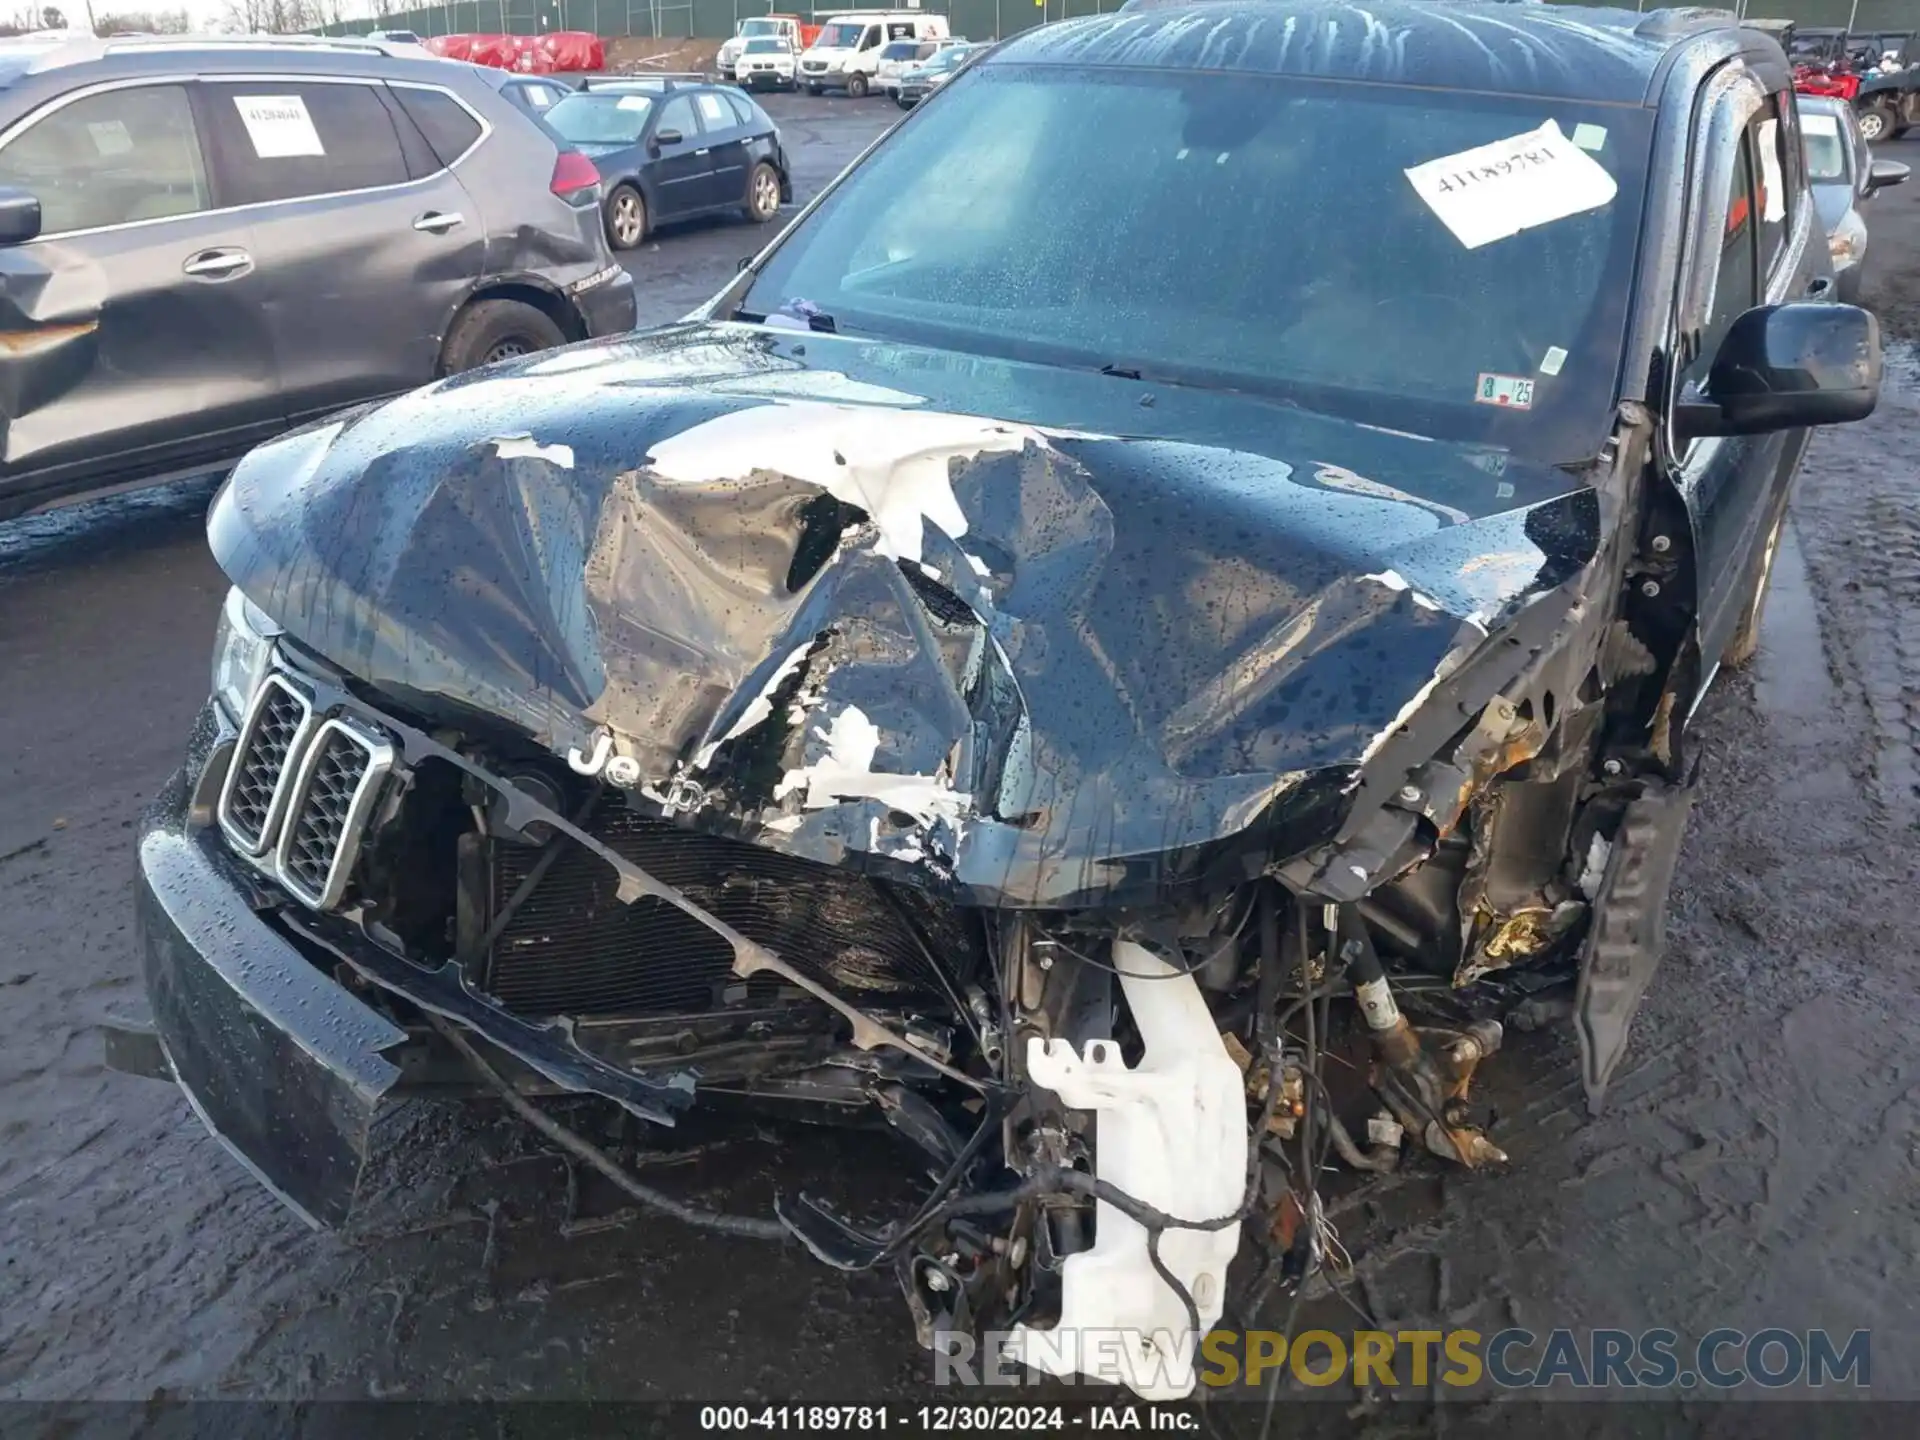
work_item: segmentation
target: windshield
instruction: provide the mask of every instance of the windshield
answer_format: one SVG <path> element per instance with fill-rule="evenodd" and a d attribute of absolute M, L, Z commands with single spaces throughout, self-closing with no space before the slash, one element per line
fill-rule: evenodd
<path fill-rule="evenodd" d="M 1847 177 L 1846 148 L 1838 116 L 1805 109 L 1800 116 L 1810 179 L 1816 182 L 1844 181 Z"/>
<path fill-rule="evenodd" d="M 740 307 L 747 314 L 825 312 L 841 331 L 1042 363 L 1138 371 L 1143 379 L 1248 390 L 1384 427 L 1505 447 L 1552 463 L 1593 455 L 1611 426 L 1650 140 L 1649 111 L 1620 107 L 1224 73 L 1002 65 L 971 67 L 851 172 L 766 262 Z M 1533 226 L 1497 239 L 1504 218 L 1531 211 Z"/>
<path fill-rule="evenodd" d="M 784 39 L 754 39 L 749 41 L 744 48 L 744 54 L 764 54 L 787 53 L 790 47 Z"/>
<path fill-rule="evenodd" d="M 815 46 L 821 48 L 853 48 L 857 46 L 866 28 L 866 22 L 839 22 L 824 26 L 815 42 Z"/>
<path fill-rule="evenodd" d="M 574 93 L 558 101 L 543 117 L 546 123 L 566 140 L 576 144 L 631 144 L 638 141 L 646 125 L 653 103 L 652 97 L 640 94 L 617 94 L 604 92 Z"/>
<path fill-rule="evenodd" d="M 884 60 L 905 60 L 915 57 L 919 48 L 919 42 L 910 40 L 892 42 L 885 46 L 880 53 L 880 58 Z"/>
<path fill-rule="evenodd" d="M 923 68 L 928 72 L 956 69 L 968 54 L 966 47 L 947 47 L 937 52 L 924 63 Z"/>
<path fill-rule="evenodd" d="M 743 36 L 758 36 L 775 35 L 783 33 L 781 23 L 768 19 L 750 19 L 742 22 L 737 33 Z"/>

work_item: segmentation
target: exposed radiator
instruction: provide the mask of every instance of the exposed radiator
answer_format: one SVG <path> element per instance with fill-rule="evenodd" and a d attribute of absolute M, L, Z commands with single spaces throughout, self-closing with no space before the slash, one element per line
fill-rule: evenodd
<path fill-rule="evenodd" d="M 587 827 L 595 837 L 740 932 L 855 1002 L 950 1012 L 948 992 L 926 956 L 937 956 L 957 991 L 982 962 L 978 931 L 961 912 L 919 893 L 721 837 L 705 835 L 635 814 L 610 796 Z M 714 932 L 662 900 L 619 903 L 612 869 L 582 847 L 562 841 L 563 852 L 512 918 L 484 961 L 483 987 L 510 1009 L 532 1015 L 689 1012 L 710 1009 L 732 985 L 732 951 Z M 533 867 L 540 850 L 497 842 L 491 845 L 485 915 L 492 918 Z"/>

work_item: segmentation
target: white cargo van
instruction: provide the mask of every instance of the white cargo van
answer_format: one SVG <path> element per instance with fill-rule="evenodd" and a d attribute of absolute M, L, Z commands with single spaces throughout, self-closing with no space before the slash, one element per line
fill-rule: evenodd
<path fill-rule="evenodd" d="M 801 57 L 800 79 L 809 94 L 819 95 L 824 89 L 844 89 L 850 97 L 861 98 L 872 90 L 882 48 L 893 40 L 940 40 L 949 36 L 947 16 L 911 10 L 897 11 L 859 11 L 836 14 L 824 23 L 818 36 Z"/>

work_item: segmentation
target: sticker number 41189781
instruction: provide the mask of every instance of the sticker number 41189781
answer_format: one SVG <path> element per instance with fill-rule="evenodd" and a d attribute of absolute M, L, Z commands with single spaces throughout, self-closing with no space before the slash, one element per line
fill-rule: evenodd
<path fill-rule="evenodd" d="M 1477 403 L 1520 409 L 1531 409 L 1535 382 L 1530 378 L 1482 372 L 1478 375 L 1474 397 Z"/>

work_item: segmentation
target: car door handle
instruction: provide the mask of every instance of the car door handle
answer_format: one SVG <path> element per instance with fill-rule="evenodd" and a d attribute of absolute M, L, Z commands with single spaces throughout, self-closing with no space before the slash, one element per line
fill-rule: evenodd
<path fill-rule="evenodd" d="M 464 223 L 464 217 L 458 213 L 450 212 L 428 212 L 413 222 L 413 228 L 418 231 L 433 233 L 444 233 Z"/>
<path fill-rule="evenodd" d="M 252 258 L 246 251 L 235 248 L 217 248 L 196 253 L 183 262 L 183 273 L 192 277 L 209 280 L 221 280 L 235 278 L 251 270 L 253 266 Z"/>

